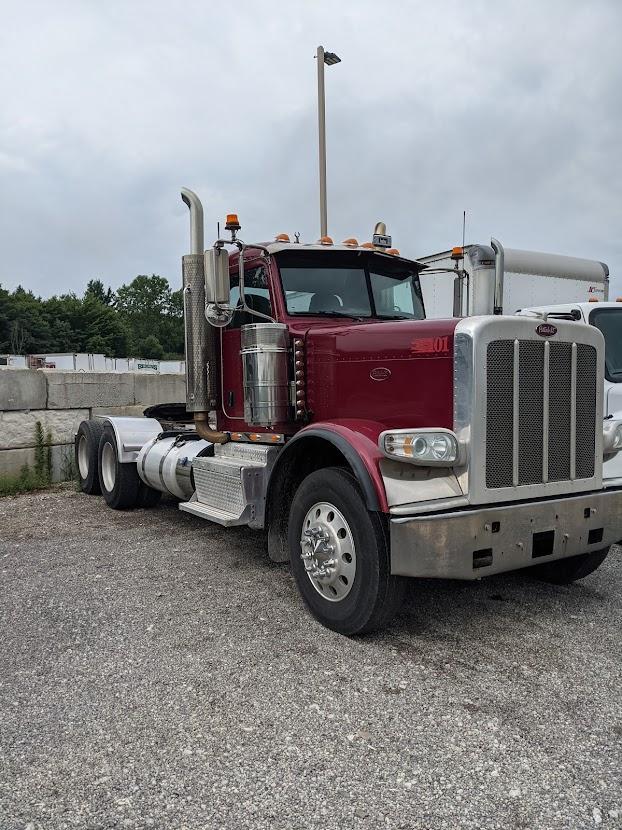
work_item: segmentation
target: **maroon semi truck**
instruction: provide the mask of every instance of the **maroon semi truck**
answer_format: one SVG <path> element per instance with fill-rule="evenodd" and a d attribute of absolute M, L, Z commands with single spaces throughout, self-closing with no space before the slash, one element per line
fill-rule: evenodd
<path fill-rule="evenodd" d="M 314 244 L 292 243 L 285 234 L 266 244 L 243 244 L 236 216 L 227 217 L 228 239 L 220 239 L 204 252 L 202 207 L 196 194 L 184 189 L 181 194 L 191 213 L 191 253 L 183 258 L 187 398 L 185 406 L 155 407 L 142 418 L 107 417 L 81 423 L 76 438 L 76 459 L 83 491 L 102 494 L 111 508 L 153 507 L 163 492 L 179 500 L 179 509 L 224 526 L 245 525 L 266 531 L 268 554 L 275 561 L 289 561 L 304 603 L 321 623 L 348 636 L 384 626 L 400 607 L 407 577 L 473 579 L 525 567 L 553 582 L 570 582 L 593 572 L 622 535 L 622 489 L 602 489 L 602 458 L 622 448 L 622 422 L 603 418 L 603 337 L 596 328 L 556 319 L 554 327 L 532 318 L 497 316 L 426 320 L 419 280 L 424 264 L 401 257 L 380 225 L 372 242 L 361 245 L 353 238 L 336 245 L 327 237 Z M 494 252 L 483 246 L 473 253 L 474 279 L 489 280 L 495 267 Z"/>

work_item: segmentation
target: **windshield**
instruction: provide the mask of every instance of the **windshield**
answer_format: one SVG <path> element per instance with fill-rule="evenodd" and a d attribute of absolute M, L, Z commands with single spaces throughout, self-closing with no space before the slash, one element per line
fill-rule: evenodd
<path fill-rule="evenodd" d="M 425 317 L 417 272 L 400 262 L 385 262 L 383 258 L 347 252 L 315 253 L 316 252 L 282 253 L 278 258 L 282 284 L 288 313 L 292 315 L 336 317 L 398 319 L 421 319 Z"/>
<path fill-rule="evenodd" d="M 605 372 L 608 380 L 615 383 L 622 383 L 622 308 L 602 308 L 591 311 L 590 322 L 601 331 L 605 340 Z"/>

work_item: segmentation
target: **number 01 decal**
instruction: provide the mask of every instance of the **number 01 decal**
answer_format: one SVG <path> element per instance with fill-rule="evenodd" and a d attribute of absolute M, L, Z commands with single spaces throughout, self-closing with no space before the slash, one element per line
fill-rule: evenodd
<path fill-rule="evenodd" d="M 435 355 L 448 355 L 450 352 L 450 339 L 448 335 L 434 337 L 418 338 L 412 341 L 411 346 L 411 351 L 416 354 Z"/>

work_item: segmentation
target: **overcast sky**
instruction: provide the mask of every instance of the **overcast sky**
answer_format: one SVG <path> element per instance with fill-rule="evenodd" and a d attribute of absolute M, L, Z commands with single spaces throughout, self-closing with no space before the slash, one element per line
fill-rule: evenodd
<path fill-rule="evenodd" d="M 328 141 L 329 232 L 339 241 L 347 236 L 369 239 L 375 220 L 383 219 L 403 255 L 424 255 L 461 242 L 462 209 L 467 209 L 467 241 L 487 242 L 493 234 L 507 246 L 564 253 L 607 261 L 615 292 L 622 293 L 622 0 L 501 0 L 374 2 L 366 0 L 239 0 L 235 2 L 140 0 L 60 0 L 40 2 L 0 0 L 3 24 L 0 33 L 0 284 L 13 289 L 19 283 L 41 295 L 83 290 L 88 279 L 98 277 L 114 288 L 141 273 L 165 275 L 175 288 L 180 282 L 180 258 L 188 248 L 188 216 L 179 196 L 180 185 L 194 189 L 204 202 L 207 244 L 227 211 L 239 212 L 245 241 L 272 239 L 275 233 L 300 231 L 304 242 L 318 238 L 316 73 L 314 55 L 318 43 L 339 54 L 343 63 L 326 69 Z"/>

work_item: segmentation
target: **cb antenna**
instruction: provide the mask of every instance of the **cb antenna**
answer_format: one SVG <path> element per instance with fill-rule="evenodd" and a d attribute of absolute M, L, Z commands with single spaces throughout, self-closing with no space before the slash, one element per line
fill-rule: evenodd
<path fill-rule="evenodd" d="M 466 216 L 466 210 L 463 210 L 463 218 L 462 239 L 462 246 L 464 252 L 465 242 L 465 238 Z"/>

